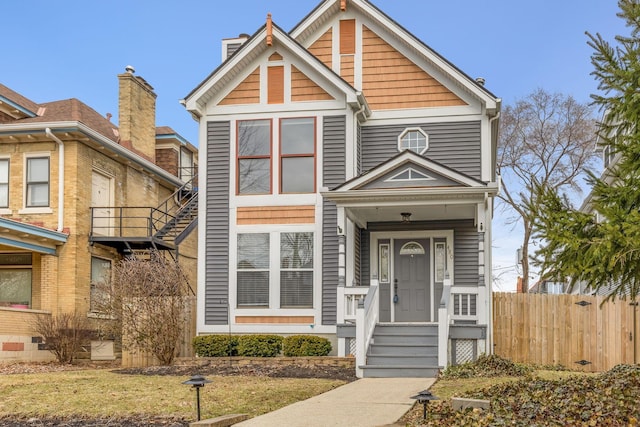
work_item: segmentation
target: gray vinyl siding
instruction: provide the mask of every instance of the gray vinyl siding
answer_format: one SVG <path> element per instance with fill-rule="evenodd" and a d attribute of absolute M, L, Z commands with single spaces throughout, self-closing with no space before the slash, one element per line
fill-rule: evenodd
<path fill-rule="evenodd" d="M 207 145 L 206 211 L 204 218 L 206 222 L 205 265 L 205 325 L 226 325 L 228 321 L 229 275 L 229 173 L 230 151 L 230 125 L 228 121 L 207 123 Z"/>
<path fill-rule="evenodd" d="M 358 122 L 357 126 L 356 133 L 356 174 L 359 175 L 362 173 L 362 133 L 360 124 Z"/>
<path fill-rule="evenodd" d="M 429 138 L 429 147 L 423 156 L 477 179 L 481 179 L 481 121 L 469 121 L 467 122 L 455 122 L 382 126 L 366 126 L 362 128 L 361 133 L 362 167 L 364 171 L 368 171 L 381 163 L 398 154 L 398 137 L 406 128 L 419 127 L 427 133 Z"/>
<path fill-rule="evenodd" d="M 337 288 L 338 284 L 338 247 L 337 224 L 337 211 L 335 203 L 324 200 L 323 206 L 322 255 L 322 324 L 331 325 L 336 323 Z M 323 122 L 323 185 L 332 189 L 345 182 L 345 151 L 346 143 L 345 138 L 346 116 L 326 116 Z"/>
<path fill-rule="evenodd" d="M 464 286 L 478 286 L 479 271 L 478 256 L 478 248 L 479 234 L 472 220 L 453 220 L 449 221 L 416 221 L 409 224 L 395 223 L 368 223 L 368 232 L 387 231 L 431 230 L 454 230 L 454 281 L 453 285 Z M 369 269 L 369 257 L 363 258 L 363 263 L 362 270 Z M 364 262 L 367 262 L 366 268 Z"/>
<path fill-rule="evenodd" d="M 354 253 L 353 257 L 354 267 L 354 277 L 356 286 L 361 284 L 361 235 L 360 230 L 356 225 L 354 236 Z"/>
<path fill-rule="evenodd" d="M 365 286 L 370 286 L 370 235 L 368 230 L 364 229 L 359 229 L 360 233 L 360 243 L 361 247 L 360 256 L 360 271 L 361 269 L 360 285 Z"/>

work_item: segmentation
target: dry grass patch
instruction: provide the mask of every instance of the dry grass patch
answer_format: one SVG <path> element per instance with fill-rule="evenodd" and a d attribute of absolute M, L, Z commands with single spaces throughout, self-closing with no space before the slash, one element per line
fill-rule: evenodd
<path fill-rule="evenodd" d="M 0 418 L 8 416 L 20 418 L 48 416 L 54 414 L 59 417 L 108 418 L 119 418 L 136 416 L 153 417 L 169 417 L 193 419 L 195 412 L 195 393 L 192 388 L 180 383 L 190 378 L 174 376 L 123 375 L 103 370 L 85 370 L 83 371 L 30 374 L 0 375 Z M 233 413 L 246 413 L 253 417 L 330 390 L 346 383 L 339 380 L 315 379 L 299 379 L 237 376 L 231 377 L 210 376 L 211 383 L 201 389 L 202 417 L 207 418 Z"/>

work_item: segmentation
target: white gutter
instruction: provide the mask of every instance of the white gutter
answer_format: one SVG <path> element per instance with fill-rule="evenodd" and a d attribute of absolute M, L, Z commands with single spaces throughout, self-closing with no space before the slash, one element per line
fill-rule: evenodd
<path fill-rule="evenodd" d="M 58 169 L 59 174 L 58 181 L 58 224 L 57 231 L 62 233 L 64 226 L 64 191 L 65 187 L 64 174 L 64 145 L 63 141 L 53 134 L 50 128 L 48 126 L 45 130 L 45 134 L 51 139 L 57 143 L 59 148 L 58 159 Z"/>
<path fill-rule="evenodd" d="M 0 126 L 0 135 L 9 133 L 22 131 L 33 132 L 42 131 L 43 126 L 51 130 L 70 131 L 80 131 L 92 139 L 120 156 L 129 160 L 141 166 L 172 185 L 179 187 L 183 185 L 183 181 L 153 163 L 94 130 L 80 122 L 74 121 L 67 121 L 63 122 L 36 123 L 20 124 L 9 124 Z"/>

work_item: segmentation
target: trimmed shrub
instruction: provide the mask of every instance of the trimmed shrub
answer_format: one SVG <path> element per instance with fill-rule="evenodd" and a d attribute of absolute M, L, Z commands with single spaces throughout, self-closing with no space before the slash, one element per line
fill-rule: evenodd
<path fill-rule="evenodd" d="M 237 350 L 239 356 L 250 357 L 275 357 L 280 354 L 282 347 L 283 337 L 278 335 L 242 335 L 238 337 L 238 343 Z"/>
<path fill-rule="evenodd" d="M 193 339 L 192 345 L 196 354 L 201 357 L 221 357 L 236 356 L 238 353 L 237 349 L 238 347 L 238 336 L 224 335 L 204 335 L 202 336 L 198 336 Z"/>
<path fill-rule="evenodd" d="M 331 352 L 332 347 L 328 339 L 321 337 L 309 335 L 295 335 L 284 338 L 283 343 L 283 350 L 284 356 L 290 357 L 311 356 L 326 356 Z"/>

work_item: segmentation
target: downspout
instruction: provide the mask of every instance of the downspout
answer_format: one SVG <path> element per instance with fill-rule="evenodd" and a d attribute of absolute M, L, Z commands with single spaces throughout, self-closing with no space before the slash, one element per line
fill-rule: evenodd
<path fill-rule="evenodd" d="M 493 294 L 492 277 L 489 277 L 488 280 L 490 285 L 488 303 L 488 318 L 489 322 L 488 333 L 487 354 L 495 354 L 493 328 L 494 324 L 493 317 Z M 501 113 L 499 110 L 494 116 L 489 119 L 489 127 L 490 131 L 494 121 L 500 118 Z M 489 262 L 491 267 L 491 271 L 493 271 L 492 265 L 493 261 L 493 255 L 491 251 L 491 255 L 489 260 L 485 259 L 485 263 Z M 498 173 L 498 194 L 500 191 L 502 183 L 501 177 Z M 491 232 L 489 236 L 489 249 L 491 246 L 491 241 L 493 237 L 492 233 L 494 229 L 490 228 Z M 486 208 L 488 195 L 485 192 L 485 210 Z M 493 200 L 492 202 L 491 216 L 493 216 Z M 497 135 L 496 137 L 496 152 L 497 150 Z"/>
<path fill-rule="evenodd" d="M 62 233 L 64 226 L 63 228 L 64 220 L 64 177 L 64 145 L 63 141 L 53 134 L 50 128 L 46 127 L 45 132 L 46 136 L 57 143 L 59 147 L 59 154 L 58 152 L 59 162 L 58 169 L 59 173 L 58 184 L 58 226 L 57 231 Z"/>

